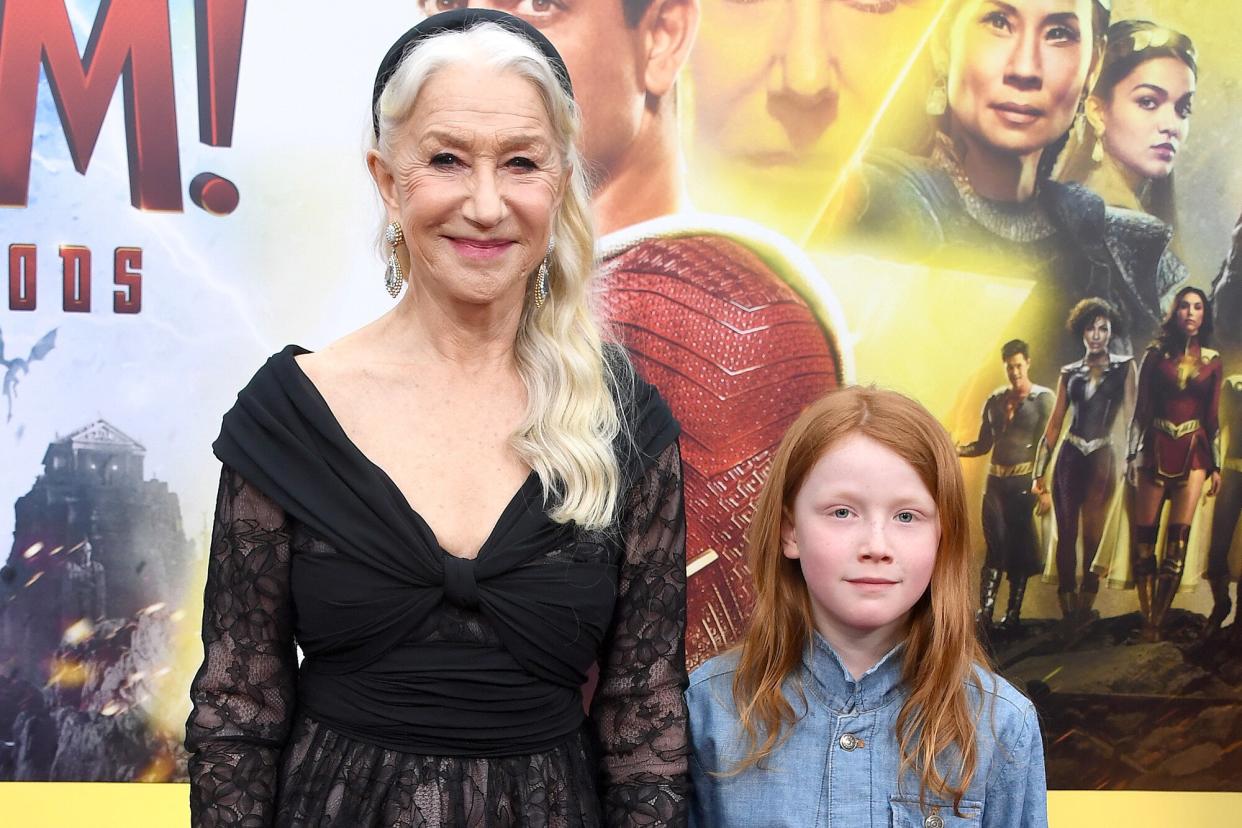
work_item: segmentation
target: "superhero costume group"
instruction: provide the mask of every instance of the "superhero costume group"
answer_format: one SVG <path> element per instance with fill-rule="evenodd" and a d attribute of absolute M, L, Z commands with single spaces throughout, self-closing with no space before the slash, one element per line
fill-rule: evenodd
<path fill-rule="evenodd" d="M 1084 343 L 1084 357 L 1062 367 L 1056 392 L 1028 381 L 1029 351 L 1026 342 L 1011 340 L 1002 351 L 1010 384 L 994 392 L 985 405 L 979 439 L 958 449 L 963 458 L 992 452 L 983 512 L 987 555 L 981 575 L 979 621 L 990 627 L 1002 572 L 1009 580 L 1009 604 L 1000 627 L 1017 631 L 1027 580 L 1041 570 L 1057 585 L 1058 604 L 1066 621 L 1089 622 L 1102 577 L 1115 586 L 1137 589 L 1143 640 L 1156 640 L 1189 562 L 1198 576 L 1203 559 L 1190 556 L 1192 525 L 1207 496 L 1224 494 L 1220 453 L 1221 413 L 1231 434 L 1236 402 L 1228 395 L 1222 405 L 1222 385 L 1233 395 L 1241 377 L 1224 380 L 1220 353 L 1207 347 L 1213 324 L 1210 301 L 1202 289 L 1180 288 L 1159 334 L 1145 350 L 1137 376 L 1133 357 L 1109 352 L 1114 328 L 1123 324 L 1118 310 L 1100 298 L 1086 298 L 1073 308 L 1065 326 Z M 1231 608 L 1228 587 L 1237 570 L 1230 556 L 1238 509 L 1232 489 L 1216 502 L 1207 573 L 1215 602 L 1205 635 L 1221 626 Z M 1050 512 L 1055 518 L 1044 562 L 1039 561 L 1036 517 Z M 1124 468 L 1117 462 L 1117 445 L 1127 446 Z M 1161 532 L 1161 510 L 1168 504 Z M 1047 477 L 1055 456 L 1051 485 Z M 1164 537 L 1160 556 L 1157 541 Z"/>

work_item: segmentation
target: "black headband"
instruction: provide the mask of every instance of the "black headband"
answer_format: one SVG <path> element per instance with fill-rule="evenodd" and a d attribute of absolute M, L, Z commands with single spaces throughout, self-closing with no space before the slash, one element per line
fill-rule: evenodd
<path fill-rule="evenodd" d="M 563 91 L 573 99 L 573 91 L 568 71 L 562 58 L 550 41 L 539 31 L 521 18 L 496 10 L 466 7 L 449 11 L 428 17 L 402 35 L 390 48 L 381 63 L 374 82 L 372 101 L 373 126 L 377 138 L 379 134 L 378 102 L 385 87 L 407 54 L 420 42 L 434 35 L 452 31 L 462 31 L 481 23 L 494 23 L 522 36 L 538 49 L 548 61 Z"/>

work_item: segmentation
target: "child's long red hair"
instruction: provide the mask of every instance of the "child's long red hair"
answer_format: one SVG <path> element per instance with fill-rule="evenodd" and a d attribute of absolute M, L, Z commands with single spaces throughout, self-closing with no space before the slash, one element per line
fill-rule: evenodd
<path fill-rule="evenodd" d="M 797 561 L 786 558 L 781 552 L 781 528 L 808 473 L 824 453 L 846 436 L 863 433 L 896 453 L 914 467 L 936 503 L 940 524 L 940 540 L 928 590 L 913 607 L 903 660 L 903 681 L 910 691 L 896 721 L 902 773 L 912 768 L 920 775 L 920 799 L 929 791 L 953 798 L 956 808 L 976 772 L 976 731 L 980 711 L 969 703 L 967 683 L 976 681 L 975 667 L 988 663 L 975 634 L 968 568 L 969 536 L 963 478 L 954 445 L 944 428 L 917 402 L 896 392 L 856 386 L 831 392 L 807 408 L 788 430 L 776 453 L 748 533 L 748 549 L 757 593 L 754 611 L 743 640 L 732 689 L 749 752 L 729 774 L 764 764 L 799 717 L 782 692 L 783 683 L 798 670 L 814 627 L 807 585 Z"/>

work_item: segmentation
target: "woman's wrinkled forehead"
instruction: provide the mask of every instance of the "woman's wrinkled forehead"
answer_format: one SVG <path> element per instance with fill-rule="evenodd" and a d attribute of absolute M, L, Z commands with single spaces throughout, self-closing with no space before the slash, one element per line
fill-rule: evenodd
<path fill-rule="evenodd" d="M 387 128 L 383 143 L 391 150 L 417 149 L 431 143 L 457 147 L 490 145 L 500 152 L 526 147 L 551 160 L 565 160 L 564 137 L 559 134 L 545 95 L 537 82 L 515 67 L 492 66 L 481 60 L 461 59 L 438 67 L 426 77 L 406 112 Z"/>

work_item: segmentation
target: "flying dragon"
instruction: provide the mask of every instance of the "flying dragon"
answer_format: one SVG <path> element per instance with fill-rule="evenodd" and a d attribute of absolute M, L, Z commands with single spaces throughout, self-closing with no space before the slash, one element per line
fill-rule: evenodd
<path fill-rule="evenodd" d="M 29 373 L 31 363 L 42 359 L 54 348 L 57 329 L 52 329 L 35 344 L 27 358 L 14 357 L 6 360 L 2 329 L 0 332 L 0 364 L 5 370 L 3 382 L 3 393 L 7 401 L 8 409 L 6 423 L 12 421 L 12 408 L 21 375 Z"/>

